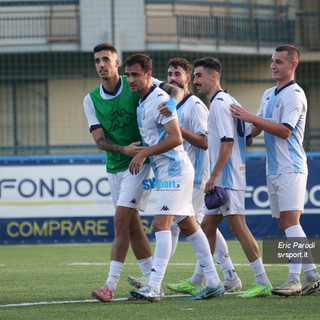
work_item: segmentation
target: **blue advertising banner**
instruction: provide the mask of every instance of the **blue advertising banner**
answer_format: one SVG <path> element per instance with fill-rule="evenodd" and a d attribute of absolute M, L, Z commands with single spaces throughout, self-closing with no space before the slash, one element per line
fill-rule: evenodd
<path fill-rule="evenodd" d="M 113 219 L 114 209 L 105 168 L 104 156 L 55 156 L 9 157 L 0 157 L 0 244 L 36 243 L 97 242 L 111 242 L 113 238 Z M 246 220 L 251 231 L 257 239 L 268 237 L 279 237 L 283 236 L 276 219 L 271 218 L 267 192 L 265 172 L 265 158 L 263 154 L 247 155 L 247 163 Z M 320 237 L 320 154 L 308 154 L 309 175 L 305 203 L 305 209 L 301 219 L 302 225 L 308 237 Z M 149 239 L 154 241 L 154 235 L 152 223 L 153 219 L 152 213 L 156 202 L 157 192 L 153 190 L 150 196 L 147 210 L 141 217 L 144 228 Z M 227 224 L 224 220 L 220 228 L 226 239 L 234 239 Z"/>

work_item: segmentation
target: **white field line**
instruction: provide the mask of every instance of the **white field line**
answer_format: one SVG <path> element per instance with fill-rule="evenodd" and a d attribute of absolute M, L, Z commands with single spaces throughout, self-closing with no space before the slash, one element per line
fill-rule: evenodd
<path fill-rule="evenodd" d="M 65 265 L 72 266 L 107 266 L 111 264 L 109 263 L 94 263 L 84 262 L 81 262 L 77 263 L 70 263 Z M 167 265 L 172 266 L 194 266 L 197 264 L 195 263 L 170 263 Z M 277 266 L 284 267 L 288 267 L 288 264 L 264 264 L 265 267 L 272 267 Z M 250 264 L 247 264 L 233 263 L 234 266 L 245 266 L 250 267 Z M 125 265 L 139 265 L 136 263 L 125 263 Z"/>
<path fill-rule="evenodd" d="M 23 307 L 30 306 L 47 305 L 62 304 L 83 303 L 92 303 L 99 302 L 98 300 L 90 299 L 91 300 L 87 299 L 86 300 L 62 301 L 46 301 L 27 303 L 29 302 L 24 303 L 14 304 L 0 305 L 0 308 L 11 307 Z M 173 295 L 166 295 L 165 298 L 173 298 L 188 297 L 191 295 L 179 294 L 175 294 Z M 124 301 L 128 300 L 127 296 L 126 298 L 115 298 L 111 303 L 114 301 Z M 240 294 L 245 292 L 243 291 L 237 291 L 239 292 L 225 293 L 226 294 Z"/>

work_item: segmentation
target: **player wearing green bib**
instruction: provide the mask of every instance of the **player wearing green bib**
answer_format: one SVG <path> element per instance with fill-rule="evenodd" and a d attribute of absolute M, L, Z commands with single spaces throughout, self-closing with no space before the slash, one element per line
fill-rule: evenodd
<path fill-rule="evenodd" d="M 101 80 L 102 84 L 87 95 L 84 99 L 84 108 L 92 136 L 98 148 L 106 152 L 106 161 L 107 173 L 113 202 L 116 208 L 114 218 L 114 237 L 111 254 L 110 270 L 105 285 L 98 290 L 92 292 L 92 296 L 103 302 L 112 301 L 120 277 L 126 255 L 130 244 L 139 263 L 143 275 L 147 277 L 150 273 L 153 264 L 150 245 L 142 227 L 138 210 L 144 211 L 150 191 L 143 189 L 142 181 L 150 177 L 150 165 L 147 160 L 142 166 L 139 175 L 131 175 L 128 169 L 131 159 L 145 147 L 140 146 L 141 140 L 137 123 L 137 107 L 140 96 L 132 93 L 128 86 L 125 76 L 119 76 L 118 71 L 120 64 L 116 50 L 112 45 L 104 43 L 97 45 L 94 49 L 94 57 L 96 70 Z M 182 99 L 183 91 L 177 91 L 175 87 L 170 86 L 169 95 Z M 170 102 L 177 104 L 176 98 Z"/>
<path fill-rule="evenodd" d="M 121 93 L 116 96 L 108 95 L 104 92 L 99 92 L 104 89 L 102 85 L 90 92 L 90 97 L 94 106 L 95 114 L 101 125 L 104 131 L 106 138 L 121 146 L 125 146 L 133 142 L 140 141 L 141 139 L 137 123 L 137 117 L 136 112 L 139 99 L 138 95 L 132 93 L 127 83 L 125 76 L 121 76 L 119 80 L 121 84 L 121 88 L 118 89 Z M 126 170 L 128 167 L 132 158 L 127 155 L 119 153 L 113 153 L 106 151 L 106 158 L 107 172 L 115 173 Z"/>

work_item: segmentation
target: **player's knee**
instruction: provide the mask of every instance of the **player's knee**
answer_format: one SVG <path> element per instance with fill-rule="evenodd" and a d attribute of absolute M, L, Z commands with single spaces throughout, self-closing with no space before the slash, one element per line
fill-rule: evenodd
<path fill-rule="evenodd" d="M 230 225 L 229 225 L 231 233 L 232 233 L 238 240 L 241 234 L 240 229 L 234 226 Z"/>

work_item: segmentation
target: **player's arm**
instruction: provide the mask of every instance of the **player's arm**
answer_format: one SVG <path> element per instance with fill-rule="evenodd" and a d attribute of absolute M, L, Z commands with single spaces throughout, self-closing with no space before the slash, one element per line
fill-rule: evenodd
<path fill-rule="evenodd" d="M 210 177 L 205 186 L 204 192 L 207 193 L 213 193 L 215 190 L 215 186 L 222 171 L 222 170 L 227 162 L 232 151 L 232 150 L 234 143 L 233 141 L 223 141 L 220 145 L 219 156 L 212 173 Z"/>
<path fill-rule="evenodd" d="M 157 144 L 149 147 L 147 147 L 142 150 L 132 159 L 130 164 L 129 169 L 132 174 L 139 174 L 140 170 L 142 164 L 148 156 L 150 156 L 164 153 L 182 144 L 183 142 L 180 130 L 176 119 L 174 119 L 164 125 L 164 128 L 168 136 Z"/>
<path fill-rule="evenodd" d="M 177 101 L 177 103 L 179 103 L 183 100 L 184 96 L 184 90 L 176 86 L 174 86 L 168 83 L 164 82 L 161 87 L 164 91 L 168 93 L 172 99 L 176 99 Z"/>
<path fill-rule="evenodd" d="M 118 153 L 126 155 L 133 157 L 140 151 L 144 149 L 144 147 L 139 147 L 140 142 L 134 142 L 127 146 L 121 146 L 106 138 L 105 135 L 103 128 L 95 128 L 91 133 L 95 142 L 99 149 L 105 151 L 113 153 Z"/>
<path fill-rule="evenodd" d="M 167 101 L 160 104 L 159 103 L 158 109 L 160 113 L 167 117 L 169 117 L 173 112 L 176 108 L 177 104 L 181 102 L 183 100 L 184 96 L 184 92 L 181 88 L 171 85 L 167 83 L 163 82 L 162 84 L 161 82 L 161 89 L 162 89 L 170 95 L 171 99 Z"/>
<path fill-rule="evenodd" d="M 230 108 L 233 114 L 232 115 L 233 117 L 253 124 L 261 130 L 263 130 L 268 133 L 281 138 L 283 139 L 287 139 L 291 136 L 292 130 L 283 124 L 274 123 L 266 120 L 257 116 L 234 104 L 230 104 Z"/>
<path fill-rule="evenodd" d="M 181 133 L 183 138 L 191 144 L 196 147 L 205 150 L 207 150 L 208 146 L 207 143 L 207 139 L 205 135 L 197 134 L 190 131 L 182 127 L 180 127 Z"/>
<path fill-rule="evenodd" d="M 252 124 L 251 125 L 252 138 L 253 138 L 259 135 L 260 133 L 261 135 L 262 130 L 256 126 Z"/>

